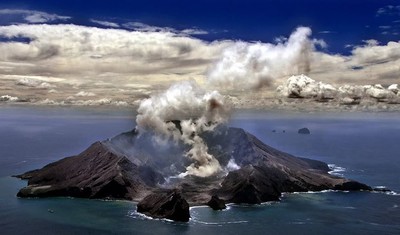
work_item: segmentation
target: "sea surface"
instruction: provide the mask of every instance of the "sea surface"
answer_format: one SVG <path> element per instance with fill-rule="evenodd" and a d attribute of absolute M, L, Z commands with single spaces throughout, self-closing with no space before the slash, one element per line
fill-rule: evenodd
<path fill-rule="evenodd" d="M 22 199 L 16 197 L 17 191 L 27 183 L 10 176 L 41 167 L 56 160 L 79 153 L 95 141 L 106 139 L 135 127 L 134 110 L 110 109 L 23 107 L 1 106 L 0 111 L 0 234 L 204 234 L 400 234 L 400 113 L 298 113 L 271 111 L 238 111 L 233 114 L 230 125 L 243 128 L 271 146 L 298 156 L 321 160 L 331 164 L 333 173 L 357 180 L 372 186 L 385 186 L 391 189 L 391 193 L 349 192 L 334 192 L 287 194 L 283 196 L 280 202 L 252 206 L 240 205 L 230 205 L 227 210 L 217 212 L 205 207 L 191 208 L 191 219 L 189 223 L 177 223 L 165 220 L 155 220 L 147 218 L 135 212 L 136 204 L 132 202 L 77 199 L 70 198 Z M 297 134 L 298 129 L 306 126 L 311 132 L 310 136 Z"/>

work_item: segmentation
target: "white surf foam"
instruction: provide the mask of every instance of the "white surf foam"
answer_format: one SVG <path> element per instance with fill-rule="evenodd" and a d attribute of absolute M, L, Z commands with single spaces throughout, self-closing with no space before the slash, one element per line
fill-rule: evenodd
<path fill-rule="evenodd" d="M 344 172 L 346 171 L 346 168 L 338 166 L 334 164 L 328 164 L 328 166 L 330 170 L 328 173 L 332 175 L 339 176 L 343 177 L 344 176 L 343 173 Z"/>
<path fill-rule="evenodd" d="M 131 211 L 128 213 L 128 217 L 130 217 L 136 219 L 151 220 L 160 221 L 164 222 L 175 223 L 175 221 L 169 219 L 161 218 L 154 218 L 138 212 L 136 211 Z"/>
<path fill-rule="evenodd" d="M 400 193 L 396 192 L 391 190 L 392 191 L 373 191 L 373 193 L 382 193 L 387 195 L 396 196 L 400 196 Z M 372 188 L 381 189 L 389 189 L 386 186 L 382 185 L 378 186 L 376 186 Z"/>

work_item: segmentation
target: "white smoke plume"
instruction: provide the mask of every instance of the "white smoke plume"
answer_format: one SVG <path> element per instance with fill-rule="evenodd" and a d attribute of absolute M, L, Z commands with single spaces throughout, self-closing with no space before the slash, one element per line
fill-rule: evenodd
<path fill-rule="evenodd" d="M 262 43 L 260 42 L 256 43 L 238 42 L 225 49 L 221 57 L 208 71 L 207 81 L 210 86 L 217 86 L 232 89 L 250 89 L 259 88 L 263 86 L 268 86 L 276 80 L 291 74 L 309 73 L 310 69 L 311 54 L 315 49 L 316 44 L 323 46 L 326 44 L 322 41 L 310 39 L 311 29 L 307 27 L 299 27 L 293 32 L 287 40 L 282 41 L 277 44 Z"/>
<path fill-rule="evenodd" d="M 229 114 L 229 109 L 225 103 L 223 96 L 216 91 L 209 92 L 202 89 L 193 81 L 184 81 L 173 85 L 163 93 L 156 95 L 142 101 L 138 109 L 138 114 L 136 120 L 139 131 L 152 131 L 164 138 L 171 138 L 176 141 L 181 141 L 190 147 L 186 154 L 193 162 L 181 176 L 190 175 L 194 175 L 202 177 L 207 177 L 221 170 L 221 166 L 216 158 L 208 153 L 208 148 L 200 134 L 206 131 L 211 131 L 218 125 L 227 121 Z"/>

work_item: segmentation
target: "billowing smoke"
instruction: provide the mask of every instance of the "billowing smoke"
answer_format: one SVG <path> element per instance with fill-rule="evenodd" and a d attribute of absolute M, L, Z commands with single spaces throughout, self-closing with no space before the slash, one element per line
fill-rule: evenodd
<path fill-rule="evenodd" d="M 187 167 L 185 172 L 180 176 L 193 175 L 204 177 L 209 176 L 221 170 L 221 166 L 216 158 L 208 153 L 208 148 L 200 134 L 207 131 L 212 131 L 216 126 L 227 121 L 229 112 L 222 95 L 215 91 L 210 92 L 202 89 L 193 81 L 185 81 L 173 85 L 163 93 L 151 97 L 142 101 L 138 109 L 138 114 L 136 120 L 139 131 L 151 131 L 157 134 L 157 140 L 172 139 L 179 142 L 179 140 L 191 148 L 185 154 L 193 163 Z"/>
<path fill-rule="evenodd" d="M 314 50 L 316 44 L 324 45 L 324 42 L 310 39 L 311 29 L 306 27 L 299 27 L 291 34 L 289 38 L 278 43 L 278 44 L 238 42 L 225 49 L 220 59 L 209 69 L 207 81 L 210 86 L 216 86 L 233 89 L 252 89 L 270 85 L 277 79 L 293 74 L 308 73 L 310 70 L 310 64 L 311 54 Z"/>
<path fill-rule="evenodd" d="M 180 176 L 193 175 L 204 177 L 209 176 L 222 170 L 222 166 L 214 156 L 210 154 L 208 147 L 202 137 L 202 133 L 214 130 L 218 125 L 227 121 L 229 111 L 222 95 L 216 91 L 208 91 L 201 88 L 193 81 L 184 81 L 174 85 L 164 92 L 142 101 L 139 106 L 136 121 L 140 132 L 152 132 L 156 134 L 155 140 L 160 144 L 166 143 L 171 139 L 177 142 L 183 143 L 190 148 L 184 155 L 192 162 L 186 167 L 186 171 Z M 270 84 L 277 79 L 293 73 L 307 73 L 310 69 L 310 54 L 314 49 L 314 45 L 319 42 L 309 39 L 311 29 L 304 27 L 298 27 L 290 37 L 277 44 L 253 43 L 238 42 L 224 50 L 221 57 L 210 69 L 207 75 L 206 82 L 208 88 L 217 86 L 230 89 L 249 89 L 258 88 Z M 232 162 L 226 167 L 234 169 L 238 166 Z"/>

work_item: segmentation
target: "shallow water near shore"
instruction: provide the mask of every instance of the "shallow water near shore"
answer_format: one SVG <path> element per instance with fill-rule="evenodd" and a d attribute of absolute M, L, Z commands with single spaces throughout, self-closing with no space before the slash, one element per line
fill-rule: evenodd
<path fill-rule="evenodd" d="M 134 202 L 78 199 L 69 198 L 19 199 L 14 195 L 27 183 L 9 176 L 41 167 L 64 157 L 76 154 L 82 151 L 95 141 L 105 139 L 134 128 L 134 112 L 129 110 L 115 109 L 86 109 L 31 107 L 0 107 L 0 218 L 1 234 L 111 234 L 168 234 L 172 233 L 187 234 L 242 234 L 246 233 L 259 234 L 377 234 L 400 234 L 400 228 L 400 178 L 400 148 L 398 142 L 400 138 L 400 113 L 303 113 L 252 111 L 236 111 L 232 116 L 231 126 L 240 127 L 253 134 L 269 145 L 298 156 L 320 160 L 336 166 L 337 173 L 372 186 L 386 186 L 395 192 L 389 193 L 350 192 L 337 192 L 285 194 L 280 202 L 253 206 L 241 205 L 230 205 L 226 211 L 213 211 L 207 207 L 191 207 L 191 219 L 189 223 L 177 223 L 165 220 L 153 220 L 136 213 Z M 296 130 L 306 126 L 311 131 L 311 135 L 299 135 Z"/>

